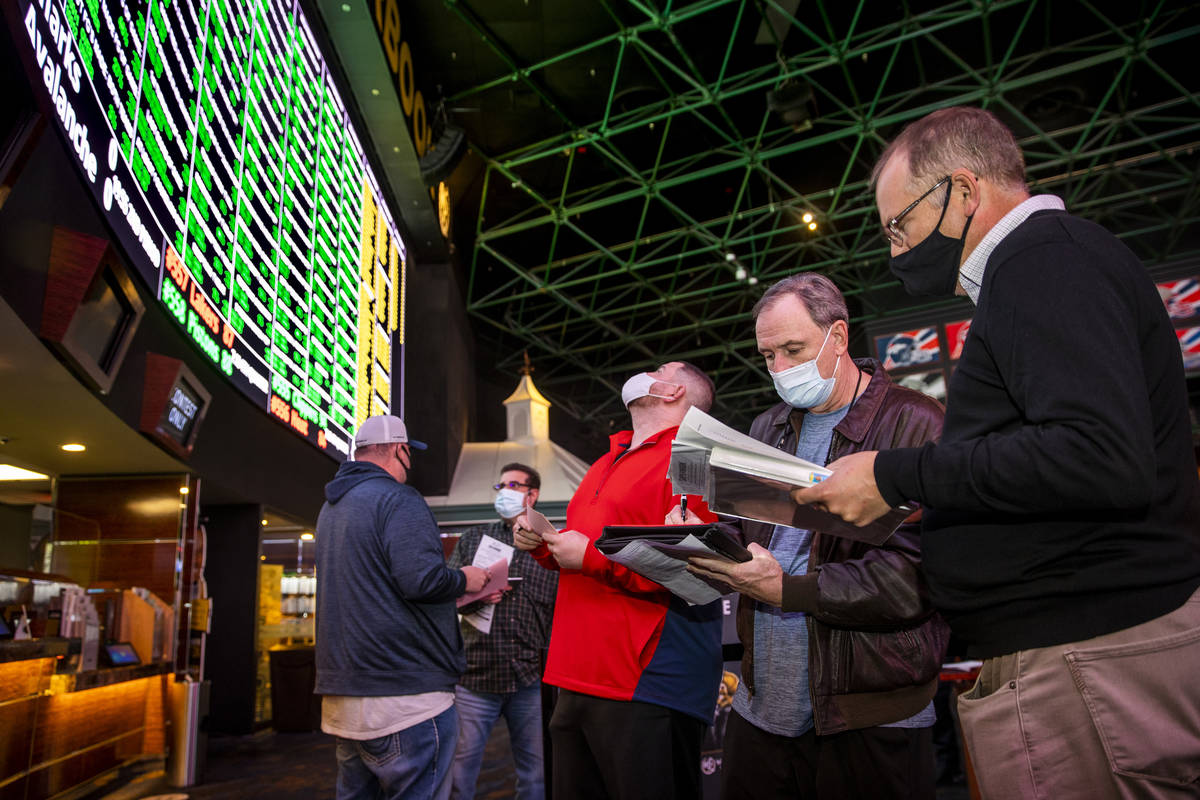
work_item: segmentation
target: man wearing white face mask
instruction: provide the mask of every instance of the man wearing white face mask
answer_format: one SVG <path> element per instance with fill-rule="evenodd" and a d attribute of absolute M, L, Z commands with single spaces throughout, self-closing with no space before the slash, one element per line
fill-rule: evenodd
<path fill-rule="evenodd" d="M 460 729 L 452 769 L 452 799 L 474 797 L 485 745 L 492 728 L 501 715 L 505 718 L 517 773 L 516 796 L 519 800 L 541 800 L 545 797 L 541 699 L 541 676 L 550 634 L 558 574 L 539 567 L 525 550 L 513 549 L 509 569 L 510 587 L 459 610 L 467 616 L 484 604 L 494 605 L 487 633 L 464 619 L 461 625 L 468 667 L 455 690 Z M 513 545 L 512 523 L 520 514 L 536 505 L 540 490 L 540 475 L 534 468 L 518 463 L 505 464 L 495 488 L 494 508 L 500 519 L 462 534 L 448 562 L 453 568 L 471 563 L 483 542 L 492 547 Z"/>
<path fill-rule="evenodd" d="M 738 631 L 745 648 L 740 683 L 726 731 L 722 772 L 723 798 L 800 797 L 933 798 L 932 700 L 949 631 L 933 610 L 919 567 L 919 525 L 907 522 L 880 547 L 809 531 L 747 521 L 741 524 L 753 561 L 735 565 L 710 559 L 693 560 L 699 571 L 721 578 L 739 590 Z M 943 411 L 937 401 L 893 383 L 874 359 L 853 360 L 848 353 L 848 313 L 841 293 L 827 277 L 803 272 L 774 284 L 754 307 L 757 345 L 783 402 L 756 418 L 749 435 L 818 464 L 879 442 L 925 442 L 939 436 Z M 680 522 L 677 509 L 667 521 Z"/>
<path fill-rule="evenodd" d="M 609 450 L 590 467 L 567 508 L 566 530 L 541 536 L 528 530 L 528 520 L 520 518 L 514 535 L 517 547 L 530 550 L 542 567 L 559 572 L 559 586 L 545 682 L 560 688 L 551 724 L 553 797 L 574 800 L 693 800 L 700 797 L 700 748 L 704 729 L 712 723 L 720 681 L 722 611 L 719 600 L 692 607 L 651 581 L 606 558 L 593 544 L 605 525 L 658 525 L 679 500 L 666 476 L 672 441 L 686 412 L 693 405 L 707 412 L 713 400 L 713 383 L 702 371 L 684 362 L 668 362 L 652 372 L 635 375 L 625 383 L 622 394 L 633 428 L 612 434 Z M 690 497 L 688 506 L 707 522 L 715 519 L 698 497 Z"/>

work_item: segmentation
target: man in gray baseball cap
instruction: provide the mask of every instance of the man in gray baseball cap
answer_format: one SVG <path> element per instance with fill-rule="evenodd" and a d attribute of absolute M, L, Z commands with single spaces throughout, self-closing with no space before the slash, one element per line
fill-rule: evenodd
<path fill-rule="evenodd" d="M 448 797 L 457 730 L 453 688 L 466 666 L 454 599 L 484 587 L 488 573 L 472 565 L 454 569 L 446 565 L 437 525 L 423 497 L 407 483 L 413 448 L 425 450 L 427 445 L 410 439 L 403 420 L 390 414 L 367 418 L 355 434 L 354 460 L 343 463 L 325 490 L 326 500 L 317 523 L 317 572 L 320 584 L 317 600 L 316 693 L 323 695 L 322 730 L 337 737 L 337 797 Z"/>
<path fill-rule="evenodd" d="M 427 447 L 425 443 L 409 438 L 405 424 L 402 419 L 393 415 L 379 415 L 367 418 L 356 432 L 354 438 L 355 450 L 355 459 L 358 460 L 358 448 L 366 446 L 406 443 L 415 449 L 426 451 Z"/>

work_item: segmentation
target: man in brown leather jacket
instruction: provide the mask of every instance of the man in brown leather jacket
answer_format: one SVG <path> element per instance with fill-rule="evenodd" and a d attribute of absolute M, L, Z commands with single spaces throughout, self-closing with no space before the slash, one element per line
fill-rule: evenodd
<path fill-rule="evenodd" d="M 880 546 L 770 524 L 743 522 L 743 532 L 754 560 L 741 564 L 696 558 L 695 567 L 739 589 L 738 634 L 745 648 L 742 677 L 726 733 L 722 773 L 723 797 L 934 798 L 931 703 L 949 630 L 932 608 L 920 566 L 919 524 L 909 521 Z M 757 343 L 783 402 L 756 418 L 749 435 L 819 464 L 856 450 L 921 444 L 939 437 L 944 409 L 933 399 L 892 383 L 877 360 L 853 360 L 848 353 L 848 316 L 843 296 L 830 279 L 804 272 L 772 285 L 754 309 Z M 678 510 L 667 520 L 678 522 Z"/>

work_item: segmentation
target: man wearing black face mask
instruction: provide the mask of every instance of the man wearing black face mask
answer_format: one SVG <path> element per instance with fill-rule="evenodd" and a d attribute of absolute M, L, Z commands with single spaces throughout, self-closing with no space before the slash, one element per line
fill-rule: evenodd
<path fill-rule="evenodd" d="M 1200 787 L 1200 691 L 1193 674 L 1200 657 L 1200 496 L 1178 343 L 1161 300 L 1140 261 L 1109 232 L 1064 212 L 1061 199 L 1027 195 L 1023 160 L 1011 133 L 990 112 L 951 107 L 911 124 L 884 152 L 874 173 L 881 223 L 892 248 L 893 270 L 910 292 L 945 294 L 955 287 L 978 306 L 958 365 L 951 379 L 942 442 L 921 447 L 853 454 L 830 465 L 835 474 L 817 487 L 795 492 L 798 502 L 817 502 L 854 523 L 865 524 L 906 499 L 924 505 L 922 551 L 934 601 L 973 656 L 985 659 L 977 685 L 959 700 L 960 718 L 982 793 L 986 797 L 1193 798 Z"/>

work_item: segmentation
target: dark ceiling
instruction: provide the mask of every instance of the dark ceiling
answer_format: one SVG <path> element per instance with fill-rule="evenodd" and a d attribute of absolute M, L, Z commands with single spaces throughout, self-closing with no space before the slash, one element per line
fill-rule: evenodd
<path fill-rule="evenodd" d="M 1195 2 L 849 2 L 722 0 L 409 0 L 402 12 L 419 71 L 451 122 L 466 128 L 471 152 L 454 175 L 459 251 L 481 364 L 507 385 L 528 350 L 540 389 L 560 408 L 598 432 L 624 417 L 617 391 L 628 375 L 678 357 L 707 368 L 718 385 L 718 415 L 741 427 L 776 398 L 753 346 L 749 309 L 769 283 L 802 269 L 831 276 L 848 295 L 854 326 L 947 303 L 916 305 L 891 278 L 866 177 L 886 141 L 907 122 L 943 106 L 986 105 L 1010 124 L 1024 146 L 1032 188 L 1064 197 L 1069 208 L 1112 229 L 1153 268 L 1200 256 L 1197 146 L 1200 142 L 1200 9 Z M 770 92 L 789 100 L 795 116 L 786 120 L 767 103 Z M 815 231 L 801 219 L 813 213 Z"/>

